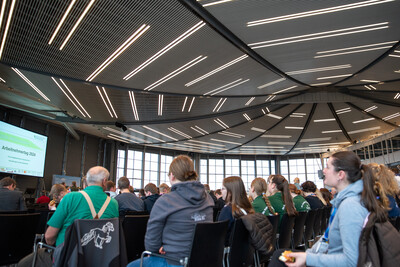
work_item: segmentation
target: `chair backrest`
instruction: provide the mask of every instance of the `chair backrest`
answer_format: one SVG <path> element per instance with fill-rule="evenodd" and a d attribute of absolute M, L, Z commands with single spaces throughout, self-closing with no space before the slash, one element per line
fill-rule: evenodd
<path fill-rule="evenodd" d="M 40 213 L 40 218 L 39 225 L 38 225 L 36 233 L 39 234 L 44 234 L 46 229 L 47 229 L 47 223 L 50 211 L 50 210 L 39 209 L 34 212 Z"/>
<path fill-rule="evenodd" d="M 125 210 L 120 210 L 119 213 L 120 217 L 123 217 L 127 215 L 149 215 L 149 212 L 147 211 L 141 211 Z"/>
<path fill-rule="evenodd" d="M 273 238 L 272 243 L 275 249 L 276 240 L 276 236 L 278 232 L 279 224 L 280 215 L 278 213 L 277 215 L 269 216 L 267 216 L 267 217 L 272 225 L 273 227 Z"/>
<path fill-rule="evenodd" d="M 298 214 L 295 218 L 294 228 L 292 240 L 292 249 L 293 249 L 300 245 L 303 239 L 304 233 L 304 227 L 307 216 L 307 212 L 303 211 L 305 212 L 298 212 Z"/>
<path fill-rule="evenodd" d="M 316 210 L 316 214 L 314 222 L 313 233 L 313 238 L 314 238 L 321 234 L 321 223 L 323 216 L 324 213 L 324 209 L 322 208 L 323 209 L 318 209 Z"/>
<path fill-rule="evenodd" d="M 29 214 L 0 214 L 0 229 L 2 229 L 1 239 L 0 246 L 0 266 L 5 265 L 16 263 L 21 259 L 32 252 L 33 248 L 33 243 L 35 238 L 37 227 L 39 223 L 40 215 L 39 213 L 33 213 Z"/>
<path fill-rule="evenodd" d="M 200 223 L 196 224 L 192 242 L 192 246 L 189 261 L 189 267 L 203 267 L 205 266 L 210 267 L 219 267 L 223 266 L 223 261 L 224 247 L 225 239 L 228 228 L 228 221 L 221 221 L 223 222 L 204 223 Z"/>
<path fill-rule="evenodd" d="M 56 266 L 111 266 L 115 267 L 124 266 L 127 264 L 125 242 L 118 218 L 113 218 L 111 219 L 96 219 L 86 220 L 88 219 L 75 220 L 73 224 L 67 229 L 65 236 L 64 247 L 60 255 L 59 261 L 56 264 Z"/>
<path fill-rule="evenodd" d="M 324 234 L 325 231 L 328 225 L 331 211 L 332 207 L 330 206 L 326 206 L 325 208 L 324 206 L 323 216 L 321 221 L 321 225 L 320 234 Z"/>
<path fill-rule="evenodd" d="M 308 210 L 307 217 L 305 223 L 305 229 L 304 234 L 305 246 L 307 249 L 308 245 L 308 241 L 312 239 L 314 224 L 315 219 L 317 212 L 317 210 L 310 210 L 309 212 Z"/>
<path fill-rule="evenodd" d="M 290 216 L 289 217 L 287 213 L 282 216 L 282 218 L 280 226 L 279 237 L 278 244 L 280 249 L 285 248 L 291 248 L 291 242 L 292 232 L 294 225 L 295 220 L 295 216 Z"/>
<path fill-rule="evenodd" d="M 126 245 L 126 247 L 128 262 L 130 262 L 141 257 L 141 253 L 145 250 L 144 241 L 146 231 L 147 227 L 147 223 L 149 219 L 149 215 L 126 215 L 122 223 Z"/>
<path fill-rule="evenodd" d="M 250 244 L 249 233 L 245 227 L 242 220 L 240 218 L 235 221 L 231 235 L 230 245 L 230 250 L 228 258 L 229 263 L 228 267 L 234 267 L 251 266 L 253 261 L 254 249 L 252 245 Z"/>

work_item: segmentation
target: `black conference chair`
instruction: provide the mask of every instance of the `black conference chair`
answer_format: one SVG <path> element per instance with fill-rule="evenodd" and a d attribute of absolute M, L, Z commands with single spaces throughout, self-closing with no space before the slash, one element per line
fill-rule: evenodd
<path fill-rule="evenodd" d="M 300 246 L 304 246 L 304 250 L 308 248 L 309 248 L 309 240 L 313 239 L 312 238 L 314 225 L 315 217 L 317 213 L 317 210 L 310 210 L 309 212 L 308 210 L 307 217 L 305 223 L 304 237 L 303 240 L 304 243 L 299 245 L 298 247 Z"/>
<path fill-rule="evenodd" d="M 141 257 L 141 253 L 145 250 L 144 241 L 146 231 L 147 227 L 147 223 L 149 219 L 149 215 L 126 215 L 122 223 L 126 245 L 126 247 L 128 262 L 130 262 Z"/>
<path fill-rule="evenodd" d="M 298 214 L 295 218 L 293 233 L 291 246 L 293 250 L 294 249 L 300 245 L 302 243 L 304 235 L 304 227 L 307 217 L 307 212 L 298 212 Z"/>
<path fill-rule="evenodd" d="M 32 245 L 35 238 L 37 227 L 39 223 L 40 218 L 40 214 L 36 213 L 29 214 L 0 214 L 0 228 L 2 231 L 0 246 L 0 265 L 7 265 L 16 263 L 28 254 L 32 253 L 33 247 Z"/>
<path fill-rule="evenodd" d="M 226 255 L 226 266 L 230 267 L 234 267 L 251 266 L 253 263 L 254 257 L 254 247 L 250 244 L 249 233 L 245 227 L 242 220 L 240 218 L 235 221 L 231 235 L 230 242 L 231 245 L 225 249 Z"/>
<path fill-rule="evenodd" d="M 272 243 L 274 247 L 274 251 L 276 248 L 276 239 L 278 231 L 279 226 L 279 222 L 280 216 L 278 213 L 277 215 L 269 216 L 267 216 L 270 222 L 273 227 L 273 238 Z"/>
<path fill-rule="evenodd" d="M 295 220 L 295 216 L 290 216 L 289 217 L 287 213 L 283 215 L 280 226 L 279 232 L 278 247 L 276 247 L 280 249 L 283 248 L 291 248 L 291 244 L 292 232 L 294 226 Z"/>
<path fill-rule="evenodd" d="M 332 207 L 331 206 L 327 206 L 325 207 L 324 208 L 323 217 L 321 221 L 321 225 L 320 234 L 323 235 L 329 223 L 329 220 Z"/>
<path fill-rule="evenodd" d="M 142 254 L 141 261 L 145 255 L 155 256 L 178 261 L 184 266 L 197 267 L 219 267 L 223 266 L 224 249 L 225 239 L 228 227 L 228 221 L 221 221 L 223 222 L 204 223 L 200 223 L 196 224 L 194 234 L 192 239 L 192 243 L 190 256 L 183 259 L 173 259 L 165 255 L 162 255 L 148 251 L 144 251 Z"/>
<path fill-rule="evenodd" d="M 321 222 L 324 216 L 324 209 L 322 208 L 316 210 L 316 214 L 314 222 L 313 233 L 313 237 L 312 241 L 315 242 L 316 242 L 318 238 L 321 234 Z"/>

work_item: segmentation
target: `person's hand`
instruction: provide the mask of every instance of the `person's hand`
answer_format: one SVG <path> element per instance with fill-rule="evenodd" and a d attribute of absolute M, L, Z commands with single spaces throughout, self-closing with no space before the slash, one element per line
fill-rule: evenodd
<path fill-rule="evenodd" d="M 285 264 L 289 267 L 305 267 L 306 265 L 306 253 L 304 252 L 293 252 L 289 254 L 286 256 L 295 258 L 295 262 L 291 263 L 287 262 Z"/>
<path fill-rule="evenodd" d="M 160 247 L 159 252 L 159 254 L 163 255 L 166 254 L 166 253 L 163 248 L 164 247 Z"/>

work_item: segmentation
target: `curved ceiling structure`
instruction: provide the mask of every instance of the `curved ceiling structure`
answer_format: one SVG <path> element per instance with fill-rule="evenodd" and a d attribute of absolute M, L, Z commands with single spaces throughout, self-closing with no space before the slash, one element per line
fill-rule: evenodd
<path fill-rule="evenodd" d="M 76 130 L 123 142 L 148 146 L 205 153 L 236 154 L 263 154 L 278 155 L 321 152 L 340 148 L 393 131 L 400 126 L 400 16 L 400 0 L 336 1 L 246 1 L 142 0 L 120 1 L 93 0 L 51 1 L 32 0 L 28 1 L 4 0 L 2 4 L 0 31 L 0 104 L 29 112 L 34 115 L 69 125 Z"/>

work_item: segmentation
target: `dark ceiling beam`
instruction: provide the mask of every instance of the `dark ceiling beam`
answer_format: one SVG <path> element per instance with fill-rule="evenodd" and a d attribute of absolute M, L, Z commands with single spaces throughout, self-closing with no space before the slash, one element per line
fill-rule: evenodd
<path fill-rule="evenodd" d="M 233 150 L 249 143 L 263 135 L 277 126 L 281 123 L 293 113 L 299 109 L 304 104 L 300 104 L 290 112 L 284 117 L 272 126 L 269 128 L 264 132 L 249 140 L 240 145 L 234 147 L 226 150 L 216 152 L 216 153 L 213 154 L 224 153 L 225 153 L 229 151 Z"/>
<path fill-rule="evenodd" d="M 289 151 L 284 154 L 287 155 L 297 146 L 307 130 L 308 127 L 315 112 L 316 106 L 317 108 L 317 103 L 314 103 L 312 107 L 308 117 L 306 123 L 303 128 L 303 129 L 298 138 L 296 142 Z"/>
<path fill-rule="evenodd" d="M 353 141 L 347 132 L 340 119 L 335 111 L 333 106 L 332 103 L 328 103 L 328 107 L 330 108 L 331 112 L 339 126 L 342 131 L 342 132 L 345 136 L 349 142 L 353 143 Z"/>
<path fill-rule="evenodd" d="M 400 41 L 399 41 L 393 45 L 390 49 L 385 52 L 373 61 L 361 69 L 350 76 L 343 79 L 337 82 L 332 84 L 331 86 L 334 86 L 338 84 L 348 80 L 361 73 L 369 69 L 378 63 L 385 58 L 391 53 L 400 45 Z"/>
<path fill-rule="evenodd" d="M 194 0 L 179 0 L 179 1 L 201 19 L 203 20 L 218 33 L 239 49 L 253 59 L 266 68 L 278 75 L 294 82 L 298 84 L 306 86 L 311 87 L 311 86 L 296 79 L 288 75 L 274 65 L 269 62 L 264 58 L 252 49 L 232 32 L 216 18 L 204 8 L 201 4 Z"/>
<path fill-rule="evenodd" d="M 348 102 L 345 103 L 350 106 L 364 114 L 376 119 L 377 120 L 386 124 L 392 127 L 396 128 L 400 127 L 390 122 L 386 121 L 381 118 L 370 113 L 365 111 L 359 107 L 352 103 Z"/>
<path fill-rule="evenodd" d="M 275 102 L 279 103 L 279 101 L 289 99 L 287 98 L 295 97 L 299 95 L 306 93 L 304 92 L 299 92 L 298 94 L 275 100 L 252 106 L 242 108 L 223 112 L 217 113 L 208 114 L 199 116 L 178 118 L 173 119 L 159 120 L 146 121 L 120 122 L 126 125 L 143 125 L 158 124 L 173 123 L 204 119 L 217 117 L 234 114 L 264 107 L 268 105 L 275 104 Z M 82 119 L 78 117 L 71 118 L 61 117 L 57 117 L 56 121 L 57 120 L 61 122 L 79 123 L 99 125 L 114 125 L 116 121 L 106 121 L 108 122 L 100 121 L 87 121 Z"/>
<path fill-rule="evenodd" d="M 372 97 L 367 96 L 365 93 L 356 93 L 357 90 L 353 90 L 343 89 L 345 90 L 340 90 L 341 93 L 357 97 L 367 100 L 369 100 L 375 103 L 383 104 L 385 105 L 397 107 L 400 107 L 400 104 L 398 103 L 388 101 L 376 98 L 376 96 Z M 370 91 L 372 95 L 375 91 Z M 377 91 L 375 92 L 379 93 L 379 91 Z"/>

